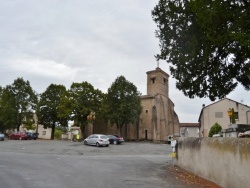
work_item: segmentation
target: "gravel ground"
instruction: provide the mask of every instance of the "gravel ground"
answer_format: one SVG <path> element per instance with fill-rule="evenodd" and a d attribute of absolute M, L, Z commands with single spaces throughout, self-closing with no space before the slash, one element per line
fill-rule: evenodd
<path fill-rule="evenodd" d="M 187 185 L 190 185 L 195 187 L 210 188 L 221 188 L 221 187 L 213 182 L 210 181 L 200 177 L 197 175 L 187 171 L 186 170 L 179 167 L 178 166 L 168 165 L 165 169 L 166 174 L 161 175 L 164 177 L 164 175 L 170 177 L 168 176 L 172 176 L 172 178 L 179 180 L 183 182 Z"/>
<path fill-rule="evenodd" d="M 9 140 L 7 139 L 3 142 L 8 142 L 8 144 L 1 143 L 0 148 L 0 152 L 9 152 L 14 151 L 20 153 L 46 154 L 65 155 L 79 156 L 80 155 L 87 156 L 104 155 L 110 155 L 110 154 L 119 156 L 120 155 L 124 156 L 125 155 L 162 155 L 166 156 L 166 164 L 161 167 L 161 171 L 160 175 L 163 180 L 165 179 L 168 182 L 173 182 L 173 184 L 178 184 L 183 186 L 181 187 L 196 187 L 219 188 L 221 187 L 212 182 L 202 178 L 179 167 L 173 164 L 171 160 L 170 154 L 172 150 L 170 145 L 164 144 L 157 144 L 142 142 L 132 143 L 134 142 L 127 143 L 117 146 L 112 145 L 108 148 L 104 148 L 102 149 L 90 146 L 84 147 L 84 153 L 82 148 L 84 143 L 80 142 L 60 141 L 55 140 L 55 141 L 48 140 L 24 141 Z"/>

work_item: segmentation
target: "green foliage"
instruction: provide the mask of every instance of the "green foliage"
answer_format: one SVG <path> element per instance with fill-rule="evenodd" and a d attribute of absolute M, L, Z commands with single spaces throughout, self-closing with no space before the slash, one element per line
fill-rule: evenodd
<path fill-rule="evenodd" d="M 247 91 L 250 89 L 250 45 L 250 5 L 249 1 L 244 1 L 226 0 L 222 1 L 200 0 L 193 1 L 187 0 L 159 0 L 159 2 L 152 11 L 152 16 L 157 25 L 156 37 L 160 40 L 160 53 L 155 57 L 166 61 L 171 64 L 170 69 L 172 75 L 177 80 L 176 87 L 180 90 L 187 96 L 191 98 L 197 96 L 201 98 L 208 97 L 212 100 L 224 97 L 236 88 L 239 83 L 243 85 Z"/>
<path fill-rule="evenodd" d="M 68 133 L 67 132 L 67 128 L 62 126 L 57 126 L 55 127 L 54 138 L 58 140 L 62 138 L 62 134 Z"/>
<path fill-rule="evenodd" d="M 24 121 L 23 122 L 24 127 L 28 130 L 35 130 L 36 128 L 36 126 L 34 118 L 33 119 L 34 113 L 30 112 L 29 112 L 27 113 L 26 113 L 25 117 L 26 117 Z"/>
<path fill-rule="evenodd" d="M 65 86 L 61 85 L 59 85 L 51 84 L 41 96 L 37 110 L 38 120 L 41 125 L 42 123 L 46 129 L 47 127 L 52 129 L 51 134 L 51 138 L 53 141 L 54 137 L 55 127 L 57 125 L 63 126 L 67 126 L 67 119 L 68 118 L 59 116 L 58 111 L 58 109 L 61 103 L 61 99 L 63 95 L 67 92 Z"/>
<path fill-rule="evenodd" d="M 8 85 L 5 89 L 7 94 L 6 98 L 7 100 L 8 101 L 4 102 L 6 106 L 8 109 L 8 115 L 10 115 L 10 113 L 15 116 L 14 121 L 15 121 L 14 125 L 16 126 L 17 131 L 19 131 L 19 129 L 20 125 L 24 123 L 27 114 L 34 112 L 35 109 L 37 104 L 37 96 L 35 92 L 30 85 L 29 81 L 24 81 L 23 78 L 17 78 L 12 85 Z"/>
<path fill-rule="evenodd" d="M 128 125 L 130 123 L 134 124 L 137 121 L 142 110 L 142 108 L 140 100 L 140 94 L 137 90 L 136 86 L 134 85 L 130 82 L 126 80 L 124 76 L 120 76 L 114 81 L 109 89 L 107 94 L 102 105 L 105 113 L 106 113 L 105 117 L 113 124 L 116 124 L 119 129 L 121 130 L 124 125 Z"/>
<path fill-rule="evenodd" d="M 60 130 L 58 129 L 55 129 L 54 136 L 54 138 L 58 140 L 61 139 L 61 135 L 64 133 Z"/>
<path fill-rule="evenodd" d="M 61 134 L 64 134 L 68 132 L 68 128 L 63 126 L 55 126 L 57 127 L 54 129 L 59 130 L 63 133 Z"/>
<path fill-rule="evenodd" d="M 13 94 L 8 90 L 4 88 L 0 90 L 0 131 L 4 132 L 8 129 L 12 129 L 16 127 L 16 119 L 18 114 L 17 113 L 15 106 L 15 99 Z"/>
<path fill-rule="evenodd" d="M 103 93 L 99 90 L 94 88 L 90 83 L 86 82 L 81 82 L 83 83 L 72 83 L 72 84 L 68 93 L 63 96 L 59 108 L 59 117 L 69 118 L 74 121 L 74 122 L 76 126 L 80 126 L 84 136 L 85 125 L 86 126 L 87 124 L 87 117 L 93 110 L 96 114 L 97 119 L 100 111 L 100 108 L 101 102 L 103 98 Z"/>
<path fill-rule="evenodd" d="M 215 134 L 218 134 L 222 129 L 221 125 L 220 125 L 216 122 L 211 128 L 209 132 L 209 135 L 207 136 L 211 137 Z"/>

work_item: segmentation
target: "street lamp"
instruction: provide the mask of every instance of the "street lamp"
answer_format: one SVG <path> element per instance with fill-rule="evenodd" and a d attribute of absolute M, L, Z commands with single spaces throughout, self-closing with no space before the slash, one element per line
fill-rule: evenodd
<path fill-rule="evenodd" d="M 95 112 L 92 111 L 87 117 L 87 119 L 90 123 L 94 123 L 93 122 L 95 119 Z"/>
<path fill-rule="evenodd" d="M 232 121 L 233 109 L 229 108 L 227 112 L 227 113 L 229 117 L 230 123 L 231 125 Z"/>
<path fill-rule="evenodd" d="M 91 113 L 87 116 L 87 120 L 92 126 L 92 134 L 93 132 L 93 128 L 94 130 L 93 123 L 96 117 L 95 114 L 95 112 L 91 111 Z"/>

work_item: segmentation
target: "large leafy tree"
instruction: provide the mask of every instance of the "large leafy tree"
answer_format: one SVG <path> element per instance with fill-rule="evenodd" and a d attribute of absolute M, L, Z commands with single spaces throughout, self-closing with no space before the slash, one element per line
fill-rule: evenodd
<path fill-rule="evenodd" d="M 60 105 L 59 109 L 60 117 L 70 118 L 70 119 L 74 121 L 74 124 L 80 127 L 81 127 L 82 133 L 85 137 L 85 127 L 87 124 L 87 117 L 91 112 L 95 112 L 97 118 L 100 111 L 100 105 L 103 98 L 103 93 L 99 90 L 94 88 L 90 83 L 86 82 L 81 82 L 83 83 L 72 83 L 72 84 L 67 94 L 62 99 L 61 105 Z"/>
<path fill-rule="evenodd" d="M 171 64 L 170 69 L 172 76 L 177 79 L 176 87 L 180 90 L 187 96 L 191 98 L 197 96 L 201 98 L 208 97 L 212 100 L 224 97 L 236 88 L 239 83 L 243 85 L 246 90 L 250 90 L 250 2 L 245 0 L 226 0 L 222 1 L 210 0 L 159 0 L 159 2 L 154 8 L 152 12 L 152 16 L 157 25 L 156 37 L 160 40 L 160 53 L 156 55 L 157 59 L 165 60 Z"/>
<path fill-rule="evenodd" d="M 37 102 L 37 95 L 35 91 L 32 88 L 29 82 L 30 81 L 26 81 L 22 78 L 17 78 L 12 85 L 10 85 L 6 86 L 5 90 L 6 90 L 5 96 L 7 100 L 8 101 L 5 102 L 9 104 L 5 107 L 9 109 L 8 113 L 13 113 L 15 116 L 15 125 L 18 132 L 21 124 L 25 123 L 26 119 L 30 117 L 30 114 L 34 112 L 36 108 Z M 14 105 L 14 110 L 13 108 Z"/>
<path fill-rule="evenodd" d="M 15 106 L 15 99 L 13 94 L 4 88 L 1 88 L 0 86 L 0 131 L 4 132 L 9 129 L 12 129 L 16 127 L 15 123 L 16 123 L 17 112 Z"/>
<path fill-rule="evenodd" d="M 44 128 L 51 128 L 51 139 L 53 140 L 54 138 L 55 128 L 57 125 L 60 126 L 65 127 L 68 125 L 67 122 L 68 118 L 61 117 L 59 116 L 58 109 L 60 105 L 62 97 L 67 91 L 65 87 L 66 86 L 60 85 L 52 84 L 47 87 L 46 91 L 41 94 L 39 104 L 37 108 L 38 122 L 44 126 Z"/>
<path fill-rule="evenodd" d="M 107 113 L 106 116 L 111 123 L 116 125 L 121 135 L 123 126 L 126 126 L 131 123 L 131 124 L 135 124 L 138 120 L 140 114 L 142 110 L 142 108 L 140 100 L 140 95 L 141 95 L 138 91 L 135 85 L 127 80 L 124 76 L 120 76 L 113 82 L 111 86 L 108 90 L 108 92 L 104 100 L 105 112 Z M 125 139 L 127 135 L 124 135 Z M 125 133 L 126 134 L 126 130 Z"/>

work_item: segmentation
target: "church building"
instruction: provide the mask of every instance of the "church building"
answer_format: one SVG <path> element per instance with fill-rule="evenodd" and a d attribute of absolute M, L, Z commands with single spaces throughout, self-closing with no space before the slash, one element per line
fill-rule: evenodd
<path fill-rule="evenodd" d="M 174 103 L 170 100 L 169 95 L 169 82 L 168 84 L 169 75 L 158 67 L 154 70 L 147 72 L 147 94 L 141 96 L 141 104 L 143 108 L 138 122 L 134 125 L 130 125 L 124 126 L 122 132 L 122 136 L 128 140 L 146 140 L 156 142 L 165 142 L 169 135 L 179 135 L 180 130 L 179 125 L 179 120 L 177 115 L 174 110 Z M 109 126 L 111 125 L 104 126 L 101 122 L 97 122 L 93 123 L 100 126 L 93 126 L 93 133 L 112 134 L 119 134 L 119 132 L 116 128 L 116 126 Z"/>
<path fill-rule="evenodd" d="M 154 70 L 147 72 L 147 95 L 141 96 L 141 102 L 143 110 L 140 116 L 139 127 L 139 140 L 151 140 L 155 142 L 160 141 L 166 141 L 166 137 L 169 135 L 179 135 L 179 120 L 177 115 L 174 110 L 174 103 L 170 100 L 169 95 L 169 82 L 168 84 L 169 75 L 158 67 Z"/>

